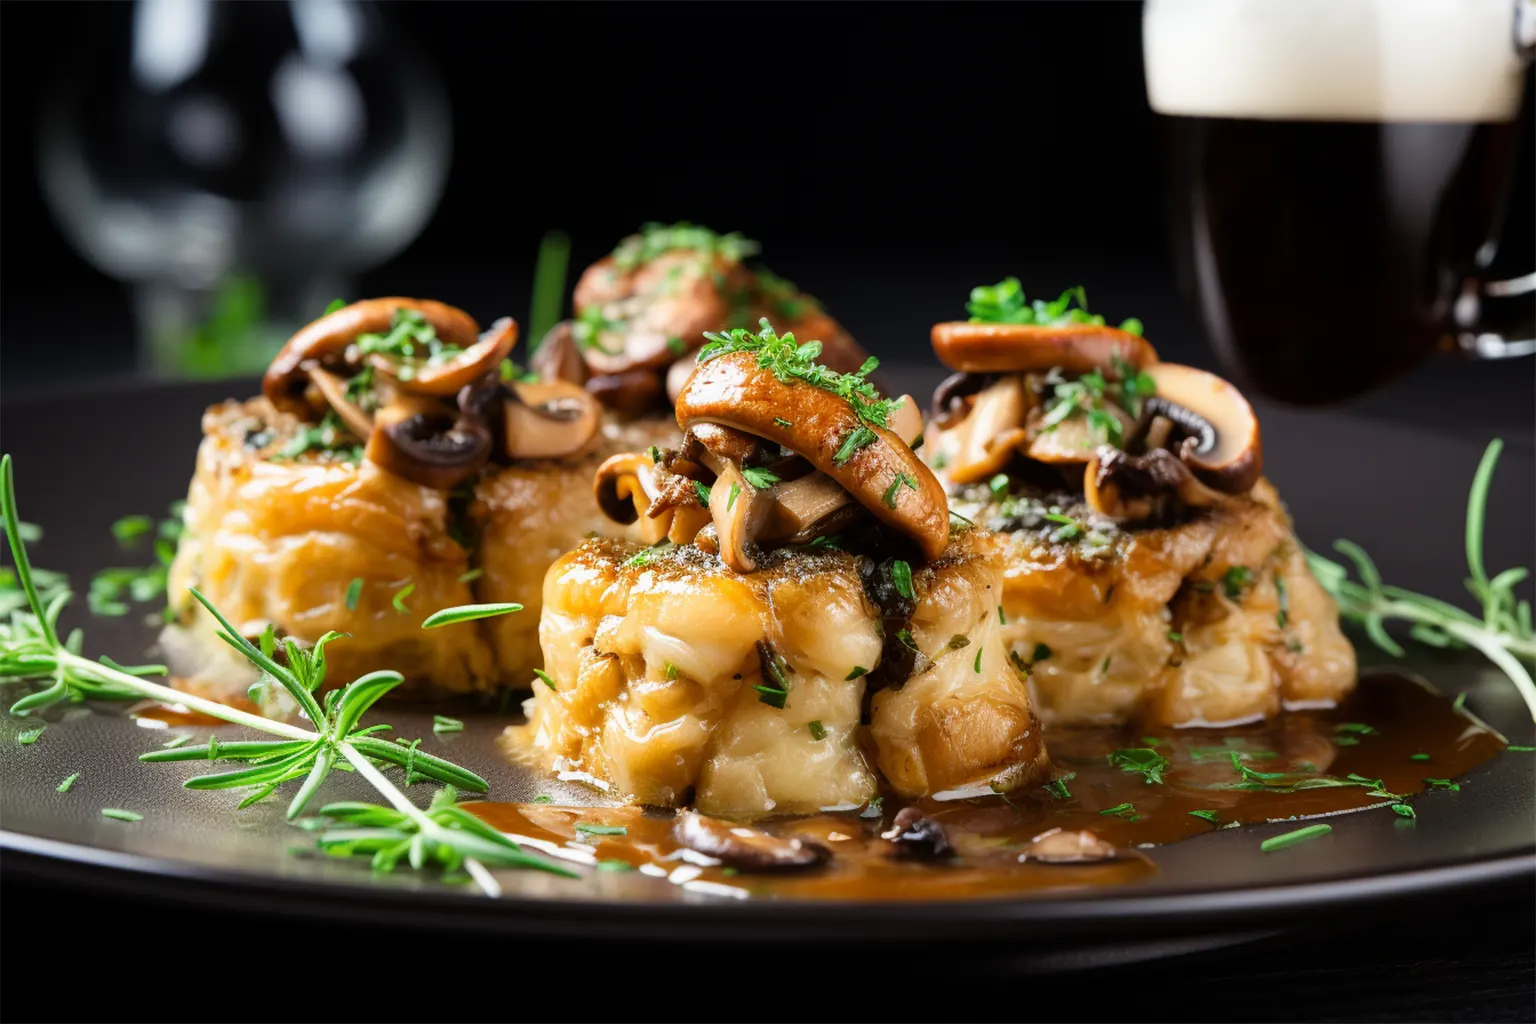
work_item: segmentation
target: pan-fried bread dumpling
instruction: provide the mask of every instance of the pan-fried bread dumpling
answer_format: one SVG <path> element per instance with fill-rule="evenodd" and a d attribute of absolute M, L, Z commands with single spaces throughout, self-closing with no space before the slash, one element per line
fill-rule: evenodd
<path fill-rule="evenodd" d="M 580 773 L 629 801 L 675 806 L 691 802 L 707 813 L 741 819 L 858 805 L 877 793 L 881 778 L 901 795 L 916 797 L 1035 784 L 1049 768 L 1024 681 L 1004 655 L 996 612 L 1004 563 L 985 533 L 969 531 L 953 539 L 942 490 L 911 448 L 922 429 L 907 400 L 887 401 L 859 374 L 841 375 L 814 362 L 816 347 L 776 333 L 764 320 L 762 333 L 715 336 L 676 403 L 684 440 L 679 449 L 608 461 L 594 482 L 602 505 L 621 521 L 652 520 L 653 548 L 593 539 L 555 564 L 546 581 L 541 631 L 549 684 L 534 688 L 524 740 L 549 770 Z"/>
<path fill-rule="evenodd" d="M 1072 292 L 1053 304 L 1026 304 L 1013 279 L 973 293 L 971 322 L 935 325 L 935 352 L 957 372 L 936 391 L 928 455 L 944 477 L 954 510 L 1005 536 L 1004 635 L 1048 723 L 1114 724 L 1142 716 L 1169 726 L 1217 725 L 1263 718 L 1290 704 L 1332 704 L 1353 689 L 1354 652 L 1338 628 L 1337 608 L 1311 575 L 1274 488 L 1263 477 L 1259 423 L 1244 397 L 1226 381 L 1195 368 L 1163 363 L 1132 322 L 1117 329 L 1071 304 Z"/>
<path fill-rule="evenodd" d="M 473 623 L 424 632 L 420 623 L 432 610 L 475 601 L 470 585 L 460 580 L 470 568 L 469 554 L 452 534 L 449 494 L 405 479 L 342 451 L 314 451 L 279 459 L 305 427 L 260 398 L 214 406 L 204 418 L 205 435 L 187 502 L 186 527 L 168 580 L 173 609 L 184 632 L 167 641 L 189 664 L 173 666 L 193 687 L 240 699 L 253 679 L 248 670 L 225 656 L 211 616 L 193 601 L 187 588 L 196 586 L 246 635 L 256 636 L 273 623 L 285 634 L 310 644 L 333 628 L 351 636 L 327 649 L 328 680 L 340 685 L 376 668 L 391 668 L 443 692 L 469 692 L 491 688 L 497 674 L 490 647 Z"/>
<path fill-rule="evenodd" d="M 329 313 L 297 333 L 271 363 L 259 399 L 217 407 L 209 413 L 189 501 L 188 526 L 173 572 L 172 592 L 189 633 L 172 631 L 166 639 L 188 684 L 242 687 L 250 680 L 226 656 L 184 589 L 196 585 L 253 636 L 268 627 L 310 644 L 331 628 L 351 635 L 330 650 L 331 679 L 340 683 L 371 669 L 398 669 L 420 690 L 467 692 L 528 683 L 537 664 L 537 608 L 543 573 L 554 559 L 604 523 L 586 480 L 611 451 L 677 436 L 669 419 L 604 425 L 601 407 L 584 389 L 558 380 L 537 380 L 506 369 L 517 326 L 505 318 L 483 333 L 464 311 L 428 300 L 388 298 L 363 301 Z M 525 613 L 422 631 L 421 621 L 443 607 L 495 600 L 533 605 Z"/>

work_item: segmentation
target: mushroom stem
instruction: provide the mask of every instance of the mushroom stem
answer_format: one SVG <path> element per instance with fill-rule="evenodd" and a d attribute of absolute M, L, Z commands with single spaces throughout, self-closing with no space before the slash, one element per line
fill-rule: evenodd
<path fill-rule="evenodd" d="M 768 503 L 763 494 L 749 483 L 734 464 L 728 464 L 711 487 L 709 507 L 717 532 L 721 559 L 733 571 L 744 573 L 757 569 L 756 532 L 761 526 Z"/>
<path fill-rule="evenodd" d="M 373 417 L 348 398 L 346 380 L 327 370 L 316 368 L 310 371 L 310 378 L 332 409 L 354 435 L 363 440 L 367 440 L 373 431 Z"/>

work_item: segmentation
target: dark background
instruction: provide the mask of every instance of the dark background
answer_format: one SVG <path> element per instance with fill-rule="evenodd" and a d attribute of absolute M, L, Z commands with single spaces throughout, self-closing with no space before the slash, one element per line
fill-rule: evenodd
<path fill-rule="evenodd" d="M 928 360 L 928 325 L 960 315 L 969 286 L 1017 273 L 1033 296 L 1084 283 L 1095 309 L 1114 319 L 1137 315 L 1166 358 L 1208 365 L 1212 360 L 1178 299 L 1168 237 L 1159 124 L 1145 103 L 1138 3 L 1080 2 L 966 5 L 389 4 L 383 17 L 433 63 L 453 104 L 454 156 L 448 187 L 432 223 L 410 247 L 357 283 L 357 294 L 423 294 L 462 305 L 483 320 L 507 312 L 523 319 L 537 240 L 551 227 L 570 231 L 578 269 L 643 221 L 687 219 L 760 239 L 769 265 L 818 295 L 869 349 L 891 359 Z M 189 947 L 187 936 L 214 936 L 233 985 L 253 986 L 258 1017 L 300 992 L 328 998 L 303 1004 L 314 1014 L 339 1002 L 326 977 L 377 977 L 380 963 L 450 965 L 455 995 L 431 1011 L 446 1017 L 523 1014 L 643 1018 L 650 1012 L 753 1018 L 766 1012 L 757 994 L 770 989 L 814 1018 L 827 991 L 849 1015 L 1143 1019 L 1531 1019 L 1531 894 L 1468 905 L 1383 934 L 1361 921 L 1214 962 L 966 987 L 964 966 L 917 983 L 922 956 L 854 956 L 803 986 L 793 951 L 776 950 L 694 975 L 686 958 L 647 966 L 641 987 L 589 983 L 614 971 L 633 976 L 633 952 L 570 946 L 466 949 L 444 936 L 377 936 L 340 924 L 323 929 L 260 918 L 212 921 L 186 908 L 79 896 L 7 878 L 3 959 L 9 1019 L 22 1019 L 24 996 L 80 1003 L 58 987 L 65 972 L 105 970 L 36 930 L 86 919 L 121 969 L 96 984 L 115 1000 L 126 988 L 190 996 L 184 970 L 163 977 L 152 965 L 187 952 L 205 966 L 214 950 Z M 127 288 L 95 271 L 66 245 L 41 200 L 33 160 L 39 92 L 63 61 L 83 60 L 123 39 L 131 12 L 126 4 L 11 3 L 0 12 L 0 397 L 62 390 L 132 372 L 132 317 Z M 1533 362 L 1433 364 L 1351 407 L 1363 415 L 1532 447 Z M 1533 267 L 1533 178 L 1528 134 L 1510 235 L 1497 267 L 1513 275 Z M 392 981 L 352 1004 L 352 1012 L 403 1012 L 417 1002 Z M 277 981 L 273 965 L 239 951 L 291 943 L 294 980 Z M 690 978 L 725 997 L 706 1006 L 674 1002 Z M 536 969 L 561 982 L 557 993 L 513 983 Z M 1415 452 L 1408 446 L 1381 455 L 1409 475 Z M 229 998 L 195 1004 L 240 1016 Z M 140 1010 L 168 1014 L 165 999 Z"/>
<path fill-rule="evenodd" d="M 573 274 L 643 221 L 685 219 L 760 239 L 767 264 L 815 294 L 872 350 L 888 359 L 929 361 L 928 325 L 961 315 L 969 286 L 1016 273 L 1034 297 L 1085 284 L 1094 308 L 1114 320 L 1137 315 L 1166 358 L 1210 365 L 1211 357 L 1179 299 L 1171 264 L 1161 127 L 1145 101 L 1137 2 L 1036 3 L 959 5 L 388 4 L 380 12 L 392 35 L 424 54 L 445 85 L 453 111 L 454 151 L 448 186 L 433 220 L 412 245 L 356 283 L 356 294 L 424 294 L 462 305 L 483 321 L 508 312 L 525 319 L 534 253 L 544 231 L 562 227 L 573 237 Z M 60 70 L 121 55 L 132 15 L 128 4 L 9 4 L 0 45 L 0 297 L 0 377 L 8 394 L 131 370 L 131 309 L 127 288 L 92 269 L 63 241 L 39 195 L 33 149 L 40 92 Z M 1532 425 L 1532 360 L 1506 366 L 1434 365 L 1355 406 L 1392 419 L 1440 403 L 1448 385 L 1475 397 L 1485 423 L 1520 442 Z M 1536 265 L 1531 148 L 1528 131 L 1511 223 L 1496 269 L 1514 275 Z M 1437 426 L 1465 430 L 1464 417 L 1450 411 L 1429 417 Z"/>

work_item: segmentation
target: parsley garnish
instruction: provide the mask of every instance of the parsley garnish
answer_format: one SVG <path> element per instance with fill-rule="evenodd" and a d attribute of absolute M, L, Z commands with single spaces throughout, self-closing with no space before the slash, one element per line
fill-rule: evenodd
<path fill-rule="evenodd" d="M 1218 819 L 1218 813 L 1213 810 L 1200 809 L 1187 812 L 1190 816 L 1194 816 L 1215 823 Z"/>
<path fill-rule="evenodd" d="M 911 476 L 904 472 L 898 472 L 884 493 L 883 500 L 887 507 L 895 510 L 897 503 L 897 496 L 900 487 L 904 486 L 913 491 L 917 491 L 916 481 Z"/>
<path fill-rule="evenodd" d="M 1243 566 L 1232 566 L 1226 571 L 1221 580 L 1223 590 L 1229 599 L 1236 600 L 1240 598 L 1243 591 L 1254 582 L 1254 573 L 1249 569 Z"/>
<path fill-rule="evenodd" d="M 914 599 L 914 593 L 911 567 L 906 561 L 898 559 L 893 561 L 891 568 L 891 574 L 894 585 L 898 593 L 904 598 L 910 600 Z"/>
<path fill-rule="evenodd" d="M 558 688 L 552 677 L 544 670 L 535 668 L 533 671 L 538 680 L 542 682 L 552 691 L 557 691 Z"/>
<path fill-rule="evenodd" d="M 1072 795 L 1069 790 L 1067 784 L 1076 777 L 1077 773 L 1073 771 L 1069 771 L 1053 780 L 1044 786 L 1045 791 L 1055 799 L 1060 800 L 1072 799 Z"/>
<path fill-rule="evenodd" d="M 1107 756 L 1108 764 L 1130 774 L 1142 774 L 1146 784 L 1163 784 L 1163 773 L 1170 768 L 1170 761 L 1151 748 L 1121 748 Z"/>
<path fill-rule="evenodd" d="M 344 604 L 347 611 L 352 612 L 356 611 L 364 583 L 362 578 L 353 578 L 349 583 L 345 593 Z"/>
<path fill-rule="evenodd" d="M 824 740 L 827 734 L 823 724 L 818 720 L 814 720 L 808 723 L 808 728 L 813 740 L 818 741 Z"/>
<path fill-rule="evenodd" d="M 1133 804 L 1129 802 L 1125 802 L 1112 807 L 1099 811 L 1099 815 L 1120 817 L 1129 821 L 1138 821 L 1139 817 Z"/>
<path fill-rule="evenodd" d="M 759 253 L 758 243 L 735 232 L 722 235 L 708 228 L 687 222 L 679 222 L 668 225 L 652 222 L 642 225 L 638 233 L 622 239 L 611 254 L 617 269 L 626 273 L 664 254 L 677 251 L 694 251 L 706 257 L 720 255 L 733 262 L 738 262 Z"/>
<path fill-rule="evenodd" d="M 845 677 L 845 681 L 851 681 L 867 674 L 869 670 L 862 666 L 854 666 L 847 676 Z M 1518 749 L 1516 748 L 1508 748 L 1511 749 Z"/>
<path fill-rule="evenodd" d="M 627 827 L 581 822 L 576 822 L 575 827 L 575 832 L 583 834 L 601 836 L 627 836 Z"/>
<path fill-rule="evenodd" d="M 756 467 L 744 467 L 741 472 L 743 477 L 750 485 L 759 490 L 766 489 L 779 482 L 781 478 L 768 469 Z"/>
<path fill-rule="evenodd" d="M 711 495 L 711 487 L 699 481 L 693 481 L 697 499 L 702 506 L 708 507 Z"/>

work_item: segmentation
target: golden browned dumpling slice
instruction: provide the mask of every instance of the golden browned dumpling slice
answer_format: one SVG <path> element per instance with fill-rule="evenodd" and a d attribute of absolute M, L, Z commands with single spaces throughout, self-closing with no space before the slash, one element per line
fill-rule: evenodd
<path fill-rule="evenodd" d="M 271 623 L 283 634 L 311 644 L 330 629 L 351 635 L 327 649 L 328 681 L 340 685 L 372 669 L 391 668 L 438 691 L 458 693 L 490 689 L 498 677 L 490 645 L 475 622 L 424 632 L 420 622 L 436 609 L 473 602 L 469 554 L 453 534 L 450 494 L 391 475 L 370 462 L 349 460 L 347 452 L 311 452 L 287 459 L 279 456 L 303 427 L 293 417 L 274 411 L 263 398 L 244 403 L 230 402 L 209 409 L 186 509 L 186 528 L 170 574 L 169 591 L 181 631 L 166 638 L 169 649 L 180 655 L 173 667 L 193 686 L 241 696 L 252 678 L 223 652 L 212 618 L 192 600 L 187 587 L 198 587 L 244 635 L 257 636 Z"/>
<path fill-rule="evenodd" d="M 536 686 L 523 741 L 548 770 L 583 773 L 624 800 L 663 806 L 693 805 L 706 812 L 738 820 L 859 805 L 876 795 L 881 774 L 896 792 L 912 797 L 1037 782 L 1045 770 L 1044 749 L 1025 686 L 1006 659 L 995 611 L 1003 564 L 984 539 L 956 541 L 940 559 L 913 571 L 909 619 L 891 619 L 871 593 L 879 573 L 871 560 L 831 549 L 781 548 L 752 573 L 736 573 L 693 544 L 656 548 L 593 539 L 555 564 L 547 579 L 541 633 L 550 686 Z M 887 643 L 886 628 L 902 633 L 900 641 Z M 860 725 L 866 704 L 871 725 Z"/>

